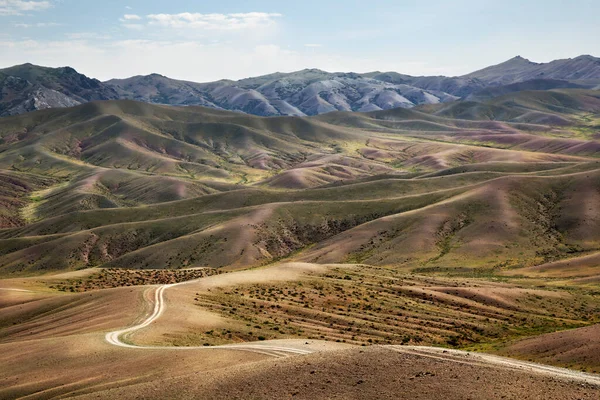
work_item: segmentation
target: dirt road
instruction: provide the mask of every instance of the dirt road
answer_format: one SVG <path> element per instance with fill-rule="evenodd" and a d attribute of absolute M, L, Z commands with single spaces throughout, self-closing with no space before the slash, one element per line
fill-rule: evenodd
<path fill-rule="evenodd" d="M 131 343 L 123 342 L 122 337 L 146 327 L 159 318 L 166 308 L 166 303 L 164 297 L 164 292 L 169 288 L 179 285 L 185 284 L 190 282 L 184 282 L 180 283 L 164 285 L 154 288 L 154 305 L 152 313 L 140 324 L 124 329 L 110 332 L 105 335 L 106 341 L 111 344 L 117 346 L 135 349 L 154 349 L 158 348 L 165 349 L 181 350 L 192 349 L 212 349 L 217 348 L 244 351 L 250 351 L 277 357 L 292 354 L 308 354 L 313 352 L 310 350 L 302 349 L 294 347 L 278 346 L 267 344 L 237 344 L 206 347 L 179 347 L 165 346 L 161 347 L 143 346 L 139 346 Z"/>
<path fill-rule="evenodd" d="M 392 351 L 414 354 L 429 358 L 468 364 L 494 365 L 513 370 L 522 370 L 543 375 L 600 386 L 600 375 L 588 374 L 572 370 L 481 353 L 474 353 L 457 350 L 422 346 L 381 346 Z M 280 346 L 269 343 L 258 343 L 236 344 L 218 346 L 202 347 L 140 346 L 127 341 L 127 335 L 149 326 L 162 315 L 167 307 L 164 294 L 168 289 L 175 286 L 189 284 L 198 281 L 190 281 L 179 283 L 153 287 L 152 313 L 140 323 L 134 326 L 120 330 L 110 332 L 105 335 L 106 341 L 115 346 L 136 349 L 168 349 L 172 350 L 203 349 L 227 349 L 260 353 L 276 357 L 310 354 L 313 350 L 300 348 L 304 341 L 286 341 L 287 346 Z"/>

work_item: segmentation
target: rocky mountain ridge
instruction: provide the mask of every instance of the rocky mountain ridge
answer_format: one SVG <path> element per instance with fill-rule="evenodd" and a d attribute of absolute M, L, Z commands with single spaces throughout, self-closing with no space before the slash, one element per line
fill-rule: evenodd
<path fill-rule="evenodd" d="M 307 69 L 290 73 L 276 73 L 237 81 L 225 80 L 203 83 L 172 79 L 158 74 L 111 80 L 104 82 L 86 77 L 69 67 L 49 68 L 26 64 L 0 70 L 0 116 L 9 116 L 40 109 L 71 106 L 95 100 L 129 99 L 151 103 L 173 105 L 197 105 L 263 116 L 289 115 L 294 116 L 316 115 L 336 111 L 366 112 L 399 108 L 411 108 L 418 105 L 443 103 L 460 99 L 478 97 L 523 90 L 544 90 L 562 87 L 577 87 L 595 89 L 600 88 L 600 58 L 585 55 L 571 59 L 557 60 L 547 63 L 535 63 L 519 56 L 505 62 L 460 77 L 428 76 L 417 77 L 394 72 L 348 73 L 331 73 L 316 69 Z"/>

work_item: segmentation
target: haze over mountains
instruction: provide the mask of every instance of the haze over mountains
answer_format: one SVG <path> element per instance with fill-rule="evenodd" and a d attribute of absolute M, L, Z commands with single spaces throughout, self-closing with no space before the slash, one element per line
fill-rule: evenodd
<path fill-rule="evenodd" d="M 291 73 L 278 73 L 236 81 L 224 80 L 207 83 L 198 83 L 172 79 L 156 74 L 100 82 L 80 74 L 71 68 L 47 68 L 26 64 L 0 70 L 0 116 L 14 115 L 40 109 L 71 106 L 94 100 L 129 99 L 151 103 L 173 105 L 197 105 L 263 116 L 291 115 L 295 116 L 316 115 L 334 111 L 357 111 L 362 112 L 413 107 L 417 105 L 442 103 L 464 98 L 474 99 L 522 90 L 546 90 L 556 88 L 600 88 L 600 59 L 588 55 L 575 58 L 537 64 L 518 56 L 508 61 L 461 77 L 414 77 L 393 72 L 351 73 L 328 73 L 314 68 Z"/>

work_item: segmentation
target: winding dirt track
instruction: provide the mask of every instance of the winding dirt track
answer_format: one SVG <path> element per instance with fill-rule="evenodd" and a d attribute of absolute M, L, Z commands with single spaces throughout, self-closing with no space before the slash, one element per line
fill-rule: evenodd
<path fill-rule="evenodd" d="M 154 293 L 154 304 L 153 311 L 149 317 L 139 324 L 122 330 L 109 332 L 105 336 L 106 341 L 111 344 L 116 346 L 137 349 L 168 349 L 172 350 L 201 349 L 227 349 L 243 351 L 249 351 L 278 357 L 285 356 L 292 354 L 308 354 L 313 352 L 311 350 L 301 349 L 292 347 L 276 346 L 265 344 L 239 344 L 205 347 L 195 347 L 147 346 L 140 346 L 128 343 L 122 341 L 122 336 L 129 334 L 146 327 L 159 318 L 166 308 L 166 303 L 164 299 L 164 292 L 171 287 L 184 284 L 190 282 L 182 282 L 182 283 L 163 285 L 157 287 Z"/>
<path fill-rule="evenodd" d="M 382 347 L 387 348 L 391 351 L 412 354 L 439 360 L 472 365 L 493 365 L 509 369 L 525 371 L 548 376 L 560 379 L 574 381 L 600 386 L 600 375 L 589 374 L 567 369 L 513 359 L 481 353 L 475 353 L 458 350 L 421 346 L 398 346 L 391 345 Z M 293 355 L 304 355 L 313 353 L 312 350 L 283 346 L 276 346 L 268 344 L 239 344 L 205 347 L 194 347 L 140 346 L 122 341 L 122 337 L 146 327 L 159 318 L 166 308 L 164 293 L 167 289 L 175 286 L 193 282 L 193 281 L 157 286 L 154 292 L 153 310 L 149 317 L 139 324 L 122 330 L 113 331 L 106 334 L 105 338 L 108 343 L 116 346 L 134 349 L 161 349 L 176 350 L 203 349 L 208 350 L 217 348 L 253 352 L 278 357 Z"/>

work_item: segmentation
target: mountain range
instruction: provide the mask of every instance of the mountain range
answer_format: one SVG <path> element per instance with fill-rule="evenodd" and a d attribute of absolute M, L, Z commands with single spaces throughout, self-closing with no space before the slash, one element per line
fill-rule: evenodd
<path fill-rule="evenodd" d="M 104 82 L 87 77 L 69 67 L 51 68 L 25 64 L 0 70 L 0 116 L 16 115 L 40 109 L 75 106 L 89 101 L 127 99 L 166 105 L 196 105 L 263 116 L 310 116 L 336 111 L 354 111 L 365 112 L 401 108 L 410 108 L 418 105 L 443 103 L 460 99 L 482 99 L 521 90 L 546 90 L 562 88 L 600 89 L 600 58 L 584 55 L 571 59 L 558 60 L 547 63 L 535 63 L 519 56 L 505 62 L 460 77 L 428 76 L 417 77 L 391 72 L 351 73 L 331 73 L 312 68 L 290 73 L 278 73 L 235 81 L 227 80 L 205 83 L 199 83 L 172 79 L 158 74 L 111 80 Z"/>

